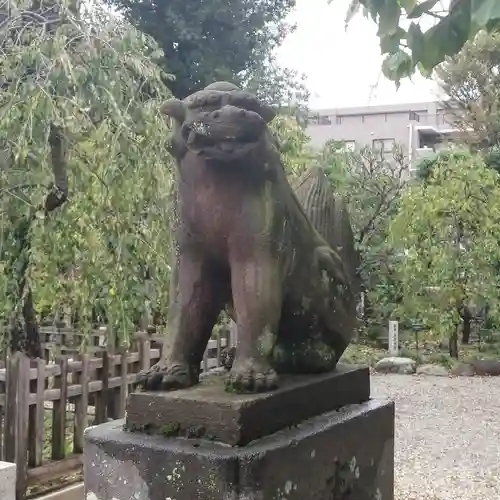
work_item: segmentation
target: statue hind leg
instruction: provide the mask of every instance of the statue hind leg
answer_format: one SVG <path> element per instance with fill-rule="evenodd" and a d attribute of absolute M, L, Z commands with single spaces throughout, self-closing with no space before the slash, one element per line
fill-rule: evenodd
<path fill-rule="evenodd" d="M 309 286 L 303 295 L 303 279 L 295 279 L 293 293 L 285 302 L 280 323 L 278 343 L 273 353 L 273 362 L 278 372 L 293 373 L 320 373 L 333 370 L 346 347 L 352 334 L 354 313 L 349 314 L 349 307 L 355 303 L 350 301 L 351 295 L 349 282 L 337 253 L 327 246 L 318 246 L 313 252 Z"/>
<path fill-rule="evenodd" d="M 273 352 L 273 365 L 278 373 L 301 374 L 313 374 L 329 372 L 335 368 L 337 361 L 337 357 L 334 350 L 324 341 L 321 335 L 324 327 L 320 318 L 311 304 L 311 300 L 303 296 L 301 300 L 293 300 L 286 298 L 281 315 L 277 344 Z"/>
<path fill-rule="evenodd" d="M 228 270 L 216 265 L 200 252 L 192 250 L 181 253 L 178 264 L 177 284 L 178 288 L 174 302 L 174 309 L 171 324 L 172 330 L 168 333 L 165 348 L 165 353 L 162 360 L 150 370 L 142 375 L 141 380 L 142 385 L 148 390 L 172 390 L 189 387 L 199 382 L 200 365 L 202 358 L 218 316 L 229 296 L 230 287 Z"/>

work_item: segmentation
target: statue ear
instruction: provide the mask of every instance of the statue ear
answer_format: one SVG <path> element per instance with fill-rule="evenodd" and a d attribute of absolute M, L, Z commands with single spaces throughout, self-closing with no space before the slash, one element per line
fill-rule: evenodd
<path fill-rule="evenodd" d="M 184 122 L 186 115 L 186 108 L 184 103 L 178 99 L 170 99 L 163 104 L 160 108 L 161 113 L 166 116 L 173 118 L 178 124 L 182 124 Z"/>
<path fill-rule="evenodd" d="M 266 123 L 270 123 L 275 118 L 276 114 L 275 110 L 270 105 L 260 102 L 255 95 L 247 91 L 236 90 L 228 93 L 229 103 L 237 107 L 240 107 L 247 110 L 252 111 L 260 115 Z"/>

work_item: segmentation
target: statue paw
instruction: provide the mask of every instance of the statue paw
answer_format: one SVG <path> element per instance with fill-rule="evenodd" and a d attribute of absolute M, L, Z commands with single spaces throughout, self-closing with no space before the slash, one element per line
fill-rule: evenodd
<path fill-rule="evenodd" d="M 248 359 L 240 362 L 236 360 L 226 380 L 226 390 L 230 392 L 241 393 L 255 393 L 271 391 L 278 387 L 278 376 L 275 370 L 266 362 L 254 359 Z"/>
<path fill-rule="evenodd" d="M 162 363 L 157 363 L 148 370 L 140 372 L 138 380 L 140 387 L 147 391 L 171 391 L 190 387 L 198 383 L 199 379 L 193 372 L 188 365 L 182 364 L 174 364 L 167 366 Z"/>

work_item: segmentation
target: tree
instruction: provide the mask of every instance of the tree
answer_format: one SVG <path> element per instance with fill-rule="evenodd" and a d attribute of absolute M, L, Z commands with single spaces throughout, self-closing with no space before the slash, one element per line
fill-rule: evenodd
<path fill-rule="evenodd" d="M 289 179 L 296 179 L 309 168 L 314 158 L 314 154 L 309 145 L 309 138 L 297 121 L 295 117 L 283 112 L 277 115 L 270 124 L 270 128 L 277 141 L 279 150 Z"/>
<path fill-rule="evenodd" d="M 442 150 L 428 157 L 422 158 L 418 163 L 416 169 L 416 178 L 425 183 L 432 181 L 433 168 L 438 164 L 444 162 L 448 163 L 451 162 L 462 161 L 469 158 L 470 153 L 466 150 L 459 150 Z"/>
<path fill-rule="evenodd" d="M 272 105 L 282 107 L 286 105 L 287 111 L 301 112 L 306 110 L 310 94 L 304 82 L 304 77 L 299 78 L 296 71 L 280 67 L 273 58 L 268 63 L 254 69 L 243 75 L 242 79 L 245 89 L 253 93 L 262 101 Z"/>
<path fill-rule="evenodd" d="M 500 144 L 498 144 L 486 149 L 483 153 L 483 157 L 486 165 L 491 168 L 495 170 L 500 174 Z"/>
<path fill-rule="evenodd" d="M 11 3 L 10 17 L 1 24 L 2 56 L 0 61 L 3 86 L 0 95 L 0 142 L 3 153 L 0 180 L 0 322 L 11 325 L 8 339 L 12 349 L 37 355 L 25 336 L 32 326 L 33 343 L 39 342 L 37 324 L 43 316 L 59 317 L 68 309 L 79 318 L 79 326 L 85 332 L 91 329 L 93 311 L 104 317 L 111 334 L 126 342 L 144 308 L 146 298 L 162 309 L 168 304 L 167 282 L 171 271 L 164 256 L 169 253 L 171 219 L 169 193 L 172 182 L 172 164 L 164 150 L 168 129 L 159 112 L 159 104 L 170 95 L 163 82 L 168 78 L 151 60 L 160 54 L 154 41 L 138 32 L 129 25 L 95 7 L 78 16 L 60 3 L 57 15 L 65 20 L 47 31 L 42 12 L 31 14 Z M 69 201 L 55 210 L 49 204 L 52 195 Z M 61 148 L 54 148 L 53 127 L 58 131 Z M 25 308 L 32 300 L 34 308 Z"/>
<path fill-rule="evenodd" d="M 345 151 L 341 142 L 329 141 L 318 156 L 318 161 L 326 170 L 336 193 L 344 197 L 350 214 L 357 248 L 360 252 L 361 262 L 359 273 L 366 294 L 365 303 L 365 319 L 384 320 L 392 314 L 400 297 L 399 287 L 394 271 L 394 262 L 397 257 L 387 243 L 389 225 L 392 218 L 397 212 L 399 201 L 405 187 L 405 181 L 408 177 L 408 167 L 401 152 L 396 148 L 391 158 L 386 158 L 378 152 L 366 147 L 354 152 Z"/>
<path fill-rule="evenodd" d="M 498 237 L 500 229 L 500 193 L 498 174 L 493 170 L 486 167 L 479 156 L 456 155 L 440 159 L 434 166 L 430 178 L 426 183 L 411 186 L 400 202 L 400 209 L 390 227 L 391 243 L 405 256 L 398 268 L 402 281 L 403 295 L 402 310 L 412 317 L 419 316 L 435 331 L 448 336 L 450 355 L 458 358 L 458 336 L 460 327 L 464 330 L 470 327 L 470 309 L 488 306 L 491 317 L 499 317 L 499 294 L 500 278 L 496 270 L 500 252 Z"/>
<path fill-rule="evenodd" d="M 497 31 L 500 26 L 500 3 L 496 0 L 450 0 L 447 8 L 443 7 L 443 2 L 436 0 L 351 0 L 346 19 L 346 25 L 362 7 L 366 17 L 371 17 L 378 26 L 378 34 L 382 54 L 386 54 L 383 66 L 385 76 L 397 82 L 402 78 L 411 76 L 418 67 L 423 74 L 430 75 L 433 69 L 447 57 L 457 54 L 468 40 L 472 39 L 479 30 L 484 29 L 490 32 Z M 424 32 L 419 23 L 424 18 L 435 20 L 434 26 Z M 406 19 L 410 20 L 409 27 L 404 27 L 407 23 Z"/>
<path fill-rule="evenodd" d="M 478 149 L 484 149 L 500 143 L 500 33 L 488 33 L 482 30 L 474 39 L 466 43 L 461 51 L 456 55 L 446 60 L 436 71 L 438 81 L 447 98 L 444 103 L 449 113 L 453 118 L 456 125 L 464 132 L 468 142 Z"/>
<path fill-rule="evenodd" d="M 292 28 L 284 19 L 295 5 L 295 0 L 258 0 L 251 2 L 244 0 L 210 0 L 202 2 L 195 0 L 174 0 L 167 2 L 154 2 L 150 0 L 109 0 L 111 4 L 118 8 L 135 27 L 153 37 L 164 51 L 166 69 L 176 77 L 168 85 L 176 97 L 183 98 L 217 80 L 228 80 L 240 85 L 248 81 L 253 87 L 256 82 L 271 81 L 279 99 L 285 97 L 291 86 L 293 91 L 296 87 L 294 74 L 276 70 L 276 63 L 272 54 Z M 299 84 L 298 91 L 304 87 Z"/>

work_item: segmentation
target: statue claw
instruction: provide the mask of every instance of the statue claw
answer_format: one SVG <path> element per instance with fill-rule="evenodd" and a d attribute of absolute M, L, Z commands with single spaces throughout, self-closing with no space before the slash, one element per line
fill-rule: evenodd
<path fill-rule="evenodd" d="M 250 359 L 250 360 L 239 362 L 234 364 L 226 380 L 226 390 L 230 392 L 241 393 L 258 393 L 271 391 L 278 387 L 278 376 L 276 371 L 265 362 L 260 360 Z"/>
<path fill-rule="evenodd" d="M 187 365 L 183 364 L 174 364 L 169 367 L 162 363 L 157 363 L 148 370 L 140 372 L 138 380 L 140 387 L 147 391 L 172 391 L 190 387 L 198 383 L 199 379 Z"/>

